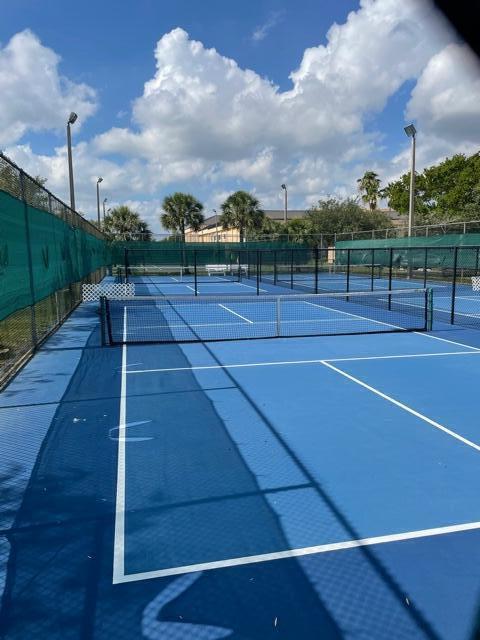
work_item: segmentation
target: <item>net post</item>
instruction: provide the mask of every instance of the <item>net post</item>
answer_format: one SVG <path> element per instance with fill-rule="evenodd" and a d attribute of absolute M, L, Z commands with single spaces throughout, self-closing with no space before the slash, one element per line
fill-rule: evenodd
<path fill-rule="evenodd" d="M 250 251 L 251 250 L 247 249 L 247 278 L 249 281 L 250 277 Z"/>
<path fill-rule="evenodd" d="M 198 295 L 197 280 L 197 249 L 194 249 L 194 257 L 193 255 L 194 263 L 194 295 L 196 296 Z"/>
<path fill-rule="evenodd" d="M 431 332 L 433 325 L 433 290 L 434 289 L 430 288 L 426 290 L 426 319 L 425 317 L 426 323 L 426 330 Z"/>
<path fill-rule="evenodd" d="M 290 264 L 290 288 L 293 289 L 293 283 L 294 279 L 293 274 L 294 256 L 294 252 L 293 249 L 291 249 Z"/>
<path fill-rule="evenodd" d="M 261 257 L 260 250 L 257 250 L 256 263 L 257 261 L 256 278 L 256 295 L 260 295 L 260 281 Z"/>
<path fill-rule="evenodd" d="M 278 284 L 277 283 L 277 252 L 275 249 L 273 252 L 273 263 L 274 272 L 273 270 L 274 281 L 274 285 Z"/>
<path fill-rule="evenodd" d="M 277 295 L 276 302 L 276 335 L 278 338 L 281 334 L 281 297 Z"/>
<path fill-rule="evenodd" d="M 456 287 L 457 273 L 458 251 L 458 245 L 454 249 L 453 272 L 452 287 L 451 308 L 451 312 L 450 323 L 454 325 L 455 317 L 455 305 Z"/>
<path fill-rule="evenodd" d="M 101 342 L 101 346 L 106 346 L 105 323 L 106 325 L 106 306 L 105 302 L 106 298 L 103 294 L 100 297 L 100 326 Z"/>
<path fill-rule="evenodd" d="M 370 290 L 373 291 L 374 289 L 374 277 L 375 259 L 374 261 L 375 255 L 375 250 L 376 249 L 372 248 L 371 253 L 371 258 L 372 262 L 371 267 L 371 283 Z"/>
<path fill-rule="evenodd" d="M 476 249 L 476 253 L 475 270 L 475 275 L 478 275 L 479 265 L 479 249 L 480 249 L 477 245 Z"/>
<path fill-rule="evenodd" d="M 31 329 L 32 347 L 35 348 L 38 340 L 36 328 L 35 296 L 35 290 L 33 274 L 32 249 L 30 235 L 30 228 L 28 210 L 28 205 L 25 191 L 24 172 L 20 169 L 19 176 L 20 182 L 21 196 L 24 206 L 24 211 L 25 229 L 27 252 L 28 261 L 29 281 L 31 300 L 30 310 L 31 320 Z"/>
<path fill-rule="evenodd" d="M 319 252 L 318 245 L 319 244 L 315 245 L 315 292 L 317 295 L 318 291 L 318 280 L 319 260 Z"/>
<path fill-rule="evenodd" d="M 423 285 L 425 289 L 427 286 L 427 276 L 428 256 L 428 247 L 425 247 L 424 264 L 424 272 Z"/>

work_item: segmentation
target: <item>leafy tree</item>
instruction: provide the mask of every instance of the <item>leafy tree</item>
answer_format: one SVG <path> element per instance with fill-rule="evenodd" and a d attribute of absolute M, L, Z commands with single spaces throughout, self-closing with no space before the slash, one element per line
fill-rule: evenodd
<path fill-rule="evenodd" d="M 479 195 L 480 191 L 480 152 L 469 157 L 459 154 L 445 160 L 437 165 L 426 168 L 421 174 L 417 174 L 415 185 L 415 222 L 424 224 L 459 220 L 480 219 Z M 400 213 L 408 213 L 410 174 L 406 173 L 396 181 L 389 183 L 383 192 L 390 206 Z"/>
<path fill-rule="evenodd" d="M 185 240 L 185 229 L 188 227 L 195 231 L 199 230 L 204 220 L 203 212 L 203 206 L 193 195 L 177 192 L 172 195 L 166 196 L 163 201 L 163 208 L 164 212 L 161 216 L 161 223 L 167 230 L 179 233 L 183 243 Z"/>
<path fill-rule="evenodd" d="M 392 227 L 392 223 L 386 214 L 378 211 L 365 211 L 359 205 L 356 199 L 351 198 L 343 200 L 330 198 L 324 201 L 321 201 L 307 212 L 305 219 L 309 225 L 312 234 L 322 234 L 325 240 L 329 244 L 333 243 L 335 235 L 340 233 L 360 231 L 368 231 L 374 229 L 388 228 Z"/>
<path fill-rule="evenodd" d="M 262 228 L 265 218 L 265 214 L 261 208 L 258 199 L 249 193 L 240 190 L 230 195 L 221 206 L 222 212 L 219 218 L 219 223 L 225 228 L 233 228 L 238 230 L 240 242 L 243 242 L 246 232 L 254 232 Z"/>
<path fill-rule="evenodd" d="M 381 191 L 380 186 L 381 182 L 377 174 L 373 171 L 366 171 L 363 177 L 357 180 L 358 187 L 363 202 L 368 205 L 371 211 L 375 210 L 377 207 L 377 202 L 381 195 Z"/>
<path fill-rule="evenodd" d="M 111 209 L 109 214 L 105 216 L 105 219 L 102 225 L 103 230 L 108 237 L 112 239 L 126 241 L 151 240 L 151 232 L 146 222 L 142 221 L 139 215 L 127 206 L 123 205 Z"/>
<path fill-rule="evenodd" d="M 312 236 L 312 226 L 309 218 L 295 218 L 287 221 L 286 230 L 290 241 L 301 243 L 307 243 L 316 244 L 315 240 Z"/>

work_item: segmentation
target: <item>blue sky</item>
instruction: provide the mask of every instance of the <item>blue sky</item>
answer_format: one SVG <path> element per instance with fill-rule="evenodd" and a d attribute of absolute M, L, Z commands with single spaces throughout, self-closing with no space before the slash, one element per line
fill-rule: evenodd
<path fill-rule="evenodd" d="M 157 232 L 162 197 L 176 189 L 193 192 L 205 203 L 206 212 L 217 207 L 230 191 L 241 187 L 254 191 L 266 208 L 281 207 L 279 183 L 288 181 L 292 208 L 308 206 L 330 193 L 345 196 L 355 194 L 355 180 L 367 169 L 375 169 L 385 183 L 408 169 L 408 142 L 402 131 L 407 120 L 414 120 L 419 130 L 419 163 L 428 164 L 455 152 L 471 153 L 479 147 L 479 72 L 468 51 L 446 27 L 426 0 L 365 0 L 360 3 L 343 0 L 247 1 L 194 0 L 66 3 L 57 1 L 17 0 L 2 7 L 0 30 L 0 92 L 7 107 L 0 117 L 0 147 L 28 170 L 47 177 L 50 189 L 67 199 L 64 123 L 70 109 L 78 112 L 80 118 L 73 131 L 78 208 L 93 217 L 96 175 L 104 176 L 103 190 L 111 203 L 127 202 L 141 213 Z M 471 129 L 454 125 L 462 117 L 472 124 Z"/>

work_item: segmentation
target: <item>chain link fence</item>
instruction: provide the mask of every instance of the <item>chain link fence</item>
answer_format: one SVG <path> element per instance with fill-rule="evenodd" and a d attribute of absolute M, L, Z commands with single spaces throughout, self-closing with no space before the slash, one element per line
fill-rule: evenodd
<path fill-rule="evenodd" d="M 0 153 L 0 387 L 4 385 L 26 360 L 37 346 L 62 322 L 81 300 L 81 285 L 87 282 L 99 282 L 106 272 L 106 267 L 110 262 L 110 250 L 101 232 L 94 226 L 56 197 L 38 181 L 27 174 L 4 155 Z"/>

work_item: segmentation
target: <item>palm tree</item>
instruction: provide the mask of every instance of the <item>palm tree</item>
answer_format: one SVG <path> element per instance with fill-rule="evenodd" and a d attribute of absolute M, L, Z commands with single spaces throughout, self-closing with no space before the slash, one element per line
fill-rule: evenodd
<path fill-rule="evenodd" d="M 357 180 L 359 190 L 361 194 L 361 198 L 364 203 L 369 205 L 369 209 L 373 211 L 377 208 L 377 201 L 380 196 L 381 198 L 381 192 L 380 187 L 381 181 L 378 176 L 374 171 L 366 171 L 363 177 Z"/>
<path fill-rule="evenodd" d="M 265 218 L 264 213 L 260 206 L 258 199 L 249 193 L 240 190 L 230 195 L 221 206 L 222 212 L 219 218 L 219 223 L 225 228 L 233 228 L 238 230 L 240 242 L 244 241 L 245 231 L 257 230 L 261 228 Z"/>
<path fill-rule="evenodd" d="M 203 206 L 193 195 L 177 192 L 172 195 L 166 196 L 163 201 L 162 207 L 164 212 L 161 216 L 161 222 L 163 227 L 171 231 L 180 233 L 182 242 L 185 242 L 185 229 L 188 227 L 195 231 L 199 230 L 204 220 L 203 212 Z"/>
<path fill-rule="evenodd" d="M 127 206 L 123 205 L 113 208 L 105 218 L 103 225 L 103 231 L 109 236 L 117 240 L 126 241 L 133 241 L 145 236 L 140 234 L 151 234 L 146 222 L 142 221 L 139 215 Z"/>

